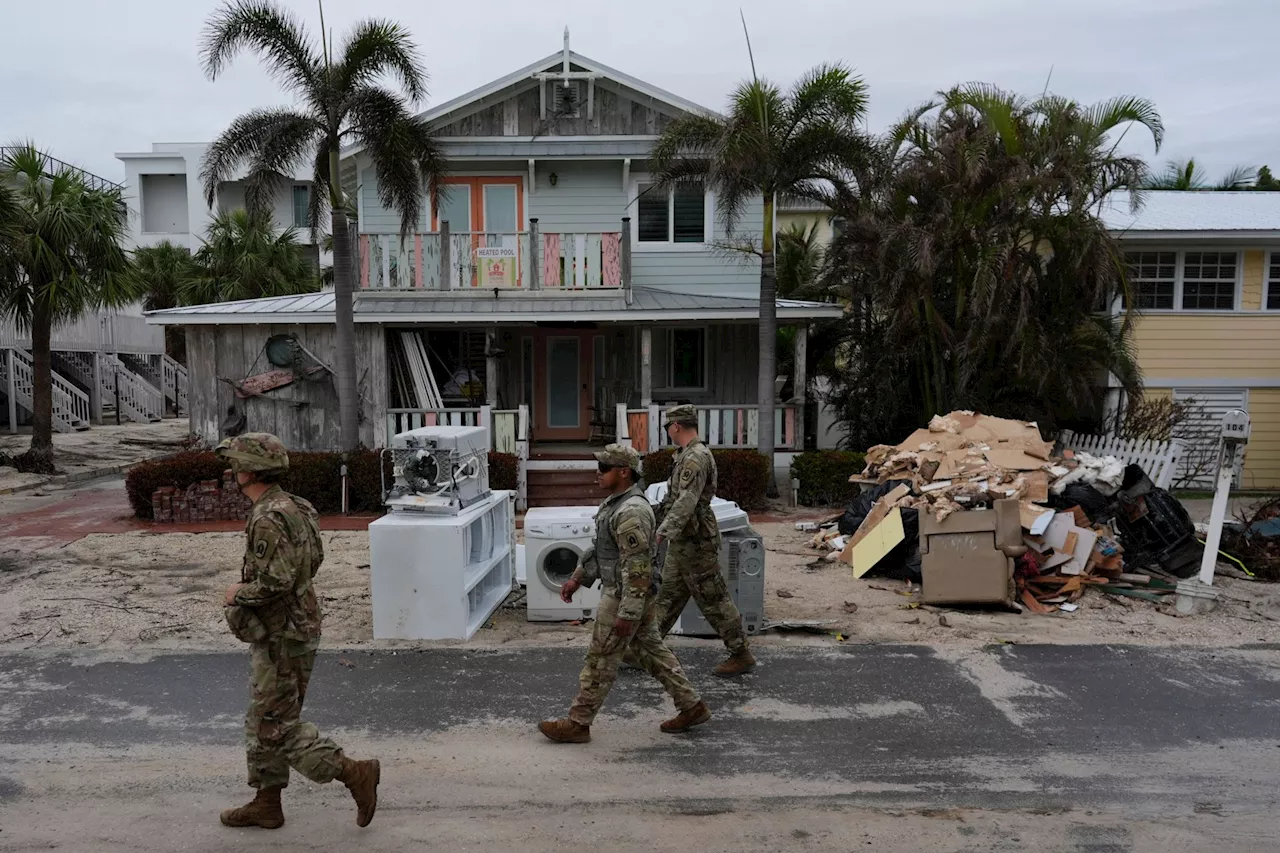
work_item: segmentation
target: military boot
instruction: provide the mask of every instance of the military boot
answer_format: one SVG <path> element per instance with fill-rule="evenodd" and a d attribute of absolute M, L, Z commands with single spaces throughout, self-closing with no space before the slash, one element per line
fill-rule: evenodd
<path fill-rule="evenodd" d="M 357 826 L 366 827 L 373 819 L 377 806 L 377 789 L 380 779 L 380 763 L 377 759 L 356 761 L 343 757 L 342 768 L 336 778 L 348 788 L 357 806 Z"/>
<path fill-rule="evenodd" d="M 539 729 L 545 736 L 554 741 L 562 743 L 586 743 L 590 741 L 590 727 L 569 719 L 561 719 L 552 721 L 544 721 L 539 724 Z"/>
<path fill-rule="evenodd" d="M 670 733 L 684 732 L 693 727 L 709 721 L 712 715 L 709 709 L 704 702 L 700 701 L 691 708 L 681 712 L 674 718 L 661 723 L 660 728 L 663 732 Z"/>
<path fill-rule="evenodd" d="M 241 807 L 222 811 L 219 818 L 223 825 L 230 827 L 258 827 L 272 829 L 282 827 L 284 820 L 281 803 L 281 786 L 259 788 L 253 801 Z"/>
<path fill-rule="evenodd" d="M 756 666 L 756 661 L 747 647 L 731 655 L 728 659 L 717 666 L 713 671 L 715 675 L 722 677 L 734 677 L 748 672 Z"/>

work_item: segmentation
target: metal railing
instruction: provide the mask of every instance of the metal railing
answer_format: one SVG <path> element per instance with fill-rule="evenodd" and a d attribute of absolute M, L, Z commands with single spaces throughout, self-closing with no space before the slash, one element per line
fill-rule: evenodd
<path fill-rule="evenodd" d="M 51 175 L 64 169 L 77 173 L 87 186 L 93 189 L 103 191 L 117 190 L 124 191 L 125 186 L 101 177 L 84 169 L 39 151 L 46 163 L 45 175 Z M 0 158 L 4 158 L 11 151 L 16 152 L 24 149 L 13 146 L 0 146 Z"/>

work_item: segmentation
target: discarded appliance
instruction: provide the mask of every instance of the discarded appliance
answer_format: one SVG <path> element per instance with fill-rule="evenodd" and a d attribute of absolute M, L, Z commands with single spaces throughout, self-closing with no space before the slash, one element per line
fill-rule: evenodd
<path fill-rule="evenodd" d="M 528 510 L 524 519 L 526 558 L 526 609 L 528 621 L 570 621 L 593 617 L 601 597 L 601 590 L 598 583 L 592 588 L 583 587 L 574 595 L 572 603 L 566 604 L 560 598 L 560 590 L 579 565 L 582 555 L 592 543 L 594 534 L 594 520 L 598 507 L 536 507 Z"/>
<path fill-rule="evenodd" d="M 384 502 L 392 512 L 455 514 L 489 496 L 488 461 L 488 430 L 484 427 L 428 426 L 396 434 L 383 454 L 391 454 L 394 485 L 388 489 L 385 480 L 385 466 L 381 469 L 384 477 L 382 484 Z"/>
<path fill-rule="evenodd" d="M 719 554 L 719 566 L 732 598 L 742 617 L 744 631 L 752 636 L 764 628 L 764 597 L 765 550 L 762 536 L 750 526 L 748 514 L 735 503 L 719 498 L 713 498 L 711 504 L 722 539 Z M 672 634 L 715 637 L 717 632 L 706 620 L 694 601 L 690 600 L 671 629 Z M 666 493 L 666 483 L 657 483 L 646 489 L 646 496 L 654 506 L 660 504 Z M 658 561 L 665 560 L 666 543 L 658 547 Z"/>
<path fill-rule="evenodd" d="M 493 491 L 454 514 L 405 511 L 393 511 L 369 524 L 373 631 L 375 639 L 470 639 L 512 591 L 515 577 L 514 491 Z"/>

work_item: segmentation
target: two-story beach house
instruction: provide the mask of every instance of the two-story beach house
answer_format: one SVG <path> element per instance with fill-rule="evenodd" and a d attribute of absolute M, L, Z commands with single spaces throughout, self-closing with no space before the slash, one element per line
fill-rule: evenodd
<path fill-rule="evenodd" d="M 756 447 L 759 257 L 727 250 L 721 244 L 760 238 L 762 208 L 751 208 L 731 238 L 717 213 L 715 194 L 700 188 L 653 192 L 647 166 L 653 143 L 675 117 L 710 110 L 569 50 L 567 32 L 564 49 L 429 110 L 421 116 L 444 146 L 452 174 L 442 198 L 403 239 L 398 215 L 380 205 L 375 173 L 364 151 L 343 152 L 343 186 L 357 198 L 358 262 L 355 313 L 363 444 L 380 448 L 395 431 L 437 422 L 488 422 L 498 449 L 522 453 L 530 504 L 595 500 L 588 445 L 620 438 L 647 452 L 667 441 L 660 425 L 663 408 L 688 401 L 701 407 L 705 437 L 716 447 Z M 337 411 L 330 381 L 301 381 L 267 394 L 242 396 L 229 384 L 270 369 L 263 347 L 274 334 L 290 334 L 320 361 L 332 363 L 334 348 L 333 296 L 320 294 L 167 310 L 149 315 L 149 322 L 186 326 L 191 375 L 193 431 L 214 442 L 228 419 L 279 434 L 292 448 L 327 449 L 337 445 Z M 804 444 L 804 399 L 779 402 L 775 416 L 779 471 Z M 797 326 L 802 347 L 808 323 L 842 314 L 838 306 L 780 300 L 779 324 Z M 787 386 L 804 390 L 804 376 Z"/>
<path fill-rule="evenodd" d="M 52 329 L 53 428 L 62 432 L 87 429 L 119 415 L 123 420 L 154 422 L 171 413 L 186 412 L 185 368 L 165 355 L 163 330 L 145 321 L 140 305 L 91 312 Z M 11 319 L 0 319 L 0 419 L 13 434 L 29 423 L 33 399 L 34 366 L 32 358 L 30 332 Z M 123 186 L 46 155 L 46 168 L 50 174 L 65 169 L 75 169 L 90 188 L 125 190 Z"/>

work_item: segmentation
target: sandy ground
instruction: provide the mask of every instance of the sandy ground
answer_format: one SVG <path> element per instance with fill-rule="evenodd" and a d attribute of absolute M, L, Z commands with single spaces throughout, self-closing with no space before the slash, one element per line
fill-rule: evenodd
<path fill-rule="evenodd" d="M 936 645 L 984 645 L 992 643 L 1125 643 L 1198 646 L 1280 641 L 1280 587 L 1224 577 L 1218 580 L 1224 600 L 1212 615 L 1177 617 L 1170 606 L 1087 593 L 1078 612 L 1043 616 L 920 607 L 901 582 L 852 578 L 846 565 L 824 562 L 789 521 L 757 524 L 768 545 L 765 615 L 769 623 L 816 622 L 818 632 L 770 629 L 756 640 L 765 644 L 803 644 L 915 642 Z M 219 604 L 224 587 L 239 580 L 242 533 L 92 534 L 68 545 L 25 536 L 0 543 L 0 649 L 232 649 L 240 645 L 227 633 Z M 325 616 L 324 645 L 335 648 L 373 645 L 368 536 L 363 532 L 325 532 L 326 560 L 317 581 Z M 536 624 L 524 620 L 523 594 L 518 592 L 470 642 L 473 646 L 586 645 L 591 626 L 566 623 Z M 377 641 L 379 647 L 432 645 L 424 643 Z M 674 644 L 710 641 L 675 638 Z"/>
<path fill-rule="evenodd" d="M 189 421 L 185 418 L 165 420 L 154 424 L 132 424 L 95 426 L 83 432 L 54 434 L 54 460 L 60 474 L 74 476 L 113 469 L 120 470 L 137 462 L 175 452 L 180 444 L 189 434 Z M 25 474 L 8 467 L 0 467 L 0 494 L 16 489 L 28 488 L 55 479 L 33 474 Z M 7 432 L 0 434 L 0 453 L 15 456 L 26 451 L 30 443 L 30 435 L 28 431 L 15 435 Z"/>

